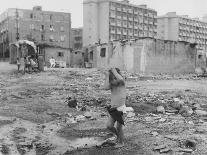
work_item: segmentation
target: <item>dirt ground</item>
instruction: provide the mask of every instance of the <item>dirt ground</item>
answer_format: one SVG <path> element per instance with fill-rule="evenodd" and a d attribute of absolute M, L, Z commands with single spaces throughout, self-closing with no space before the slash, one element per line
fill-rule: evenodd
<path fill-rule="evenodd" d="M 105 143 L 97 148 L 98 144 L 111 136 L 105 127 L 107 116 L 107 112 L 105 106 L 110 103 L 110 92 L 99 89 L 103 82 L 103 75 L 95 69 L 48 69 L 44 72 L 28 74 L 23 75 L 15 70 L 16 66 L 11 66 L 6 69 L 7 65 L 1 63 L 0 68 L 0 154 L 23 155 L 54 155 L 58 154 L 65 155 L 110 155 L 123 155 L 157 155 L 161 154 L 172 155 L 203 155 L 207 154 L 207 95 L 207 80 L 204 78 L 199 78 L 195 75 L 164 75 L 148 76 L 132 75 L 125 73 L 127 92 L 127 106 L 133 107 L 134 112 L 130 112 L 125 115 L 126 124 L 124 128 L 125 138 L 125 146 L 121 148 L 117 148 L 111 143 Z M 77 106 L 73 106 L 72 103 L 77 103 Z"/>

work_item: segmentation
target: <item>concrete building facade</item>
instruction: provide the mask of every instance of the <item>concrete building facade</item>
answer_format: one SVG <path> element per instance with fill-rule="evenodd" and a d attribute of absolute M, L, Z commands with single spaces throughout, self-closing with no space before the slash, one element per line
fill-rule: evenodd
<path fill-rule="evenodd" d="M 71 32 L 72 38 L 72 49 L 75 50 L 82 50 L 83 42 L 83 29 L 81 28 L 72 28 L 72 34 Z"/>
<path fill-rule="evenodd" d="M 43 11 L 40 6 L 35 6 L 32 10 L 20 9 L 9 9 L 0 15 L 0 57 L 9 57 L 9 44 L 19 39 L 25 39 L 36 42 L 34 43 L 48 44 L 51 46 L 56 46 L 64 48 L 71 48 L 71 17 L 70 13 L 59 12 L 47 11 Z"/>
<path fill-rule="evenodd" d="M 83 5 L 83 23 L 84 27 L 83 32 L 83 47 L 97 43 L 107 43 L 114 40 L 129 39 L 143 37 L 156 37 L 157 27 L 157 12 L 154 10 L 149 8 L 145 5 L 136 5 L 130 4 L 128 0 L 124 0 L 120 1 L 116 0 L 84 0 Z"/>
<path fill-rule="evenodd" d="M 193 43 L 197 43 L 197 48 L 201 50 L 205 50 L 206 49 L 207 33 L 207 22 L 202 21 L 198 19 L 192 19 L 187 16 L 188 15 L 182 16 L 180 16 L 175 13 L 177 12 L 170 12 L 166 14 L 166 15 L 158 17 L 158 21 L 157 36 L 159 39 L 169 40 L 178 41 L 184 41 Z"/>

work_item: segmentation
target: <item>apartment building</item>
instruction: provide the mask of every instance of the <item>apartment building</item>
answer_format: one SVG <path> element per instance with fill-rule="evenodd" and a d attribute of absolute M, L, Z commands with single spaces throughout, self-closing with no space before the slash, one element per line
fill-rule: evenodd
<path fill-rule="evenodd" d="M 197 48 L 201 50 L 202 50 L 206 49 L 207 33 L 207 22 L 202 21 L 197 18 L 191 19 L 193 18 L 189 18 L 187 15 L 181 16 L 177 15 L 176 12 L 170 12 L 166 14 L 166 15 L 158 17 L 158 21 L 157 36 L 159 39 L 169 40 L 178 41 L 184 41 L 193 43 L 197 43 Z"/>
<path fill-rule="evenodd" d="M 203 17 L 203 21 L 206 22 L 207 22 L 207 15 L 206 13 Z"/>
<path fill-rule="evenodd" d="M 130 4 L 128 0 L 116 1 L 118 0 L 85 0 L 83 3 L 83 23 L 84 27 L 83 32 L 83 42 L 84 46 L 92 45 L 95 43 L 106 43 L 113 40 L 128 39 L 143 37 L 156 37 L 157 27 L 157 12 L 154 10 L 149 8 L 145 5 L 136 5 Z"/>
<path fill-rule="evenodd" d="M 71 32 L 72 38 L 72 49 L 75 50 L 81 50 L 82 49 L 83 41 L 83 29 L 81 28 L 72 28 L 72 34 Z"/>
<path fill-rule="evenodd" d="M 71 38 L 70 40 L 71 34 L 71 13 L 58 12 L 48 11 L 43 11 L 41 6 L 34 6 L 32 10 L 10 8 L 0 15 L 0 57 L 9 57 L 9 44 L 14 42 L 20 39 L 25 39 L 33 41 L 38 44 L 39 43 L 49 44 L 49 45 L 58 47 L 67 48 L 71 48 Z"/>

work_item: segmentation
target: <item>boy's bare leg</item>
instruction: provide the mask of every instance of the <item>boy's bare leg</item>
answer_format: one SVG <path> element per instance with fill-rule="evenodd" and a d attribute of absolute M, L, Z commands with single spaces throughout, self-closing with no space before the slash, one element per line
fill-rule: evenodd
<path fill-rule="evenodd" d="M 116 129 L 118 134 L 117 139 L 117 146 L 115 147 L 120 147 L 124 146 L 124 141 L 123 143 L 124 138 L 123 127 L 123 125 L 118 122 L 117 121 L 117 125 Z"/>
<path fill-rule="evenodd" d="M 115 121 L 110 115 L 107 123 L 107 129 L 108 129 L 114 134 L 118 137 L 118 133 L 116 128 L 114 127 Z"/>

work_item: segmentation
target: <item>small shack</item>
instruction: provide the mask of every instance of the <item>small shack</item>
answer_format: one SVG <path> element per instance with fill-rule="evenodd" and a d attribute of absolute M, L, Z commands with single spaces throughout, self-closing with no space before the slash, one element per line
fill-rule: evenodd
<path fill-rule="evenodd" d="M 36 44 L 35 46 L 34 42 L 26 40 L 20 40 L 16 42 L 10 44 L 10 62 L 11 64 L 15 64 L 17 59 L 18 58 L 22 58 L 26 56 L 30 56 L 38 54 L 37 53 Z"/>

